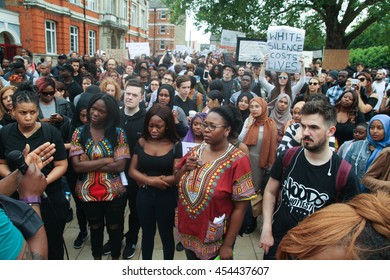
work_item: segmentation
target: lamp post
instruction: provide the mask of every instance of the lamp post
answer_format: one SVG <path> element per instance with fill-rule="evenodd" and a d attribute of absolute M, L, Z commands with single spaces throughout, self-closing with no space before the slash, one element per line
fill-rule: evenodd
<path fill-rule="evenodd" d="M 154 23 L 153 34 L 154 32 L 153 39 L 153 56 L 157 55 L 156 54 L 156 50 L 155 52 L 156 46 L 156 9 L 154 6 L 153 10 L 154 8 Z"/>
<path fill-rule="evenodd" d="M 84 35 L 84 54 L 88 53 L 87 52 L 87 44 L 86 27 L 86 0 L 84 0 L 83 11 L 84 19 L 83 23 Z"/>

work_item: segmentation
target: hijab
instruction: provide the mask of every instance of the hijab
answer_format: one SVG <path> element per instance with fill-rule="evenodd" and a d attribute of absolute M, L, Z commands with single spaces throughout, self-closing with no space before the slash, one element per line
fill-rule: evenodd
<path fill-rule="evenodd" d="M 183 139 L 182 142 L 187 142 L 194 143 L 195 138 L 193 132 L 192 127 L 193 123 L 196 118 L 200 118 L 203 123 L 207 115 L 207 113 L 197 113 L 191 120 L 191 122 L 189 128 L 189 129 L 186 135 Z"/>
<path fill-rule="evenodd" d="M 390 118 L 388 115 L 382 114 L 378 114 L 371 118 L 367 128 L 367 139 L 371 145 L 375 147 L 375 149 L 372 153 L 367 162 L 367 164 L 366 168 L 368 169 L 368 168 L 377 157 L 381 151 L 385 148 L 390 146 Z M 374 120 L 379 120 L 382 124 L 384 128 L 384 139 L 380 141 L 377 141 L 373 140 L 370 134 L 370 127 L 373 121 L 376 121 Z"/>
<path fill-rule="evenodd" d="M 253 95 L 251 93 L 247 92 L 243 92 L 238 96 L 236 105 L 238 108 L 238 103 L 240 102 L 242 98 L 246 96 L 248 100 L 248 105 L 252 99 L 253 99 Z M 249 105 L 248 108 L 249 109 L 242 111 L 243 110 L 239 110 L 241 114 L 242 119 L 243 123 L 250 114 Z"/>
<path fill-rule="evenodd" d="M 292 116 L 290 112 L 291 105 L 291 101 L 290 97 L 286 94 L 284 93 L 280 93 L 282 94 L 279 94 L 276 100 L 275 105 L 272 111 L 271 110 L 270 118 L 272 118 L 276 123 L 278 130 L 283 130 L 284 127 L 288 121 L 292 119 Z M 288 105 L 286 109 L 285 110 L 281 110 L 278 108 L 278 104 L 281 99 L 284 99 L 282 98 L 287 98 Z"/>
<path fill-rule="evenodd" d="M 262 168 L 267 168 L 271 167 L 274 162 L 276 157 L 277 139 L 277 127 L 275 123 L 272 119 L 268 117 L 268 111 L 267 102 L 263 98 L 259 97 L 255 97 L 250 101 L 250 105 L 255 102 L 261 105 L 262 111 L 259 117 L 256 118 L 254 122 L 249 129 L 249 130 L 244 139 L 243 143 L 249 146 L 255 146 L 257 143 L 260 125 L 264 127 L 263 139 L 262 140 L 261 148 L 259 152 L 260 156 L 259 167 Z"/>
<path fill-rule="evenodd" d="M 175 89 L 171 85 L 167 84 L 164 84 L 160 86 L 157 91 L 157 96 L 156 103 L 160 103 L 159 102 L 158 96 L 162 89 L 164 89 L 168 90 L 170 98 L 169 103 L 167 105 L 172 111 L 174 106 Z"/>

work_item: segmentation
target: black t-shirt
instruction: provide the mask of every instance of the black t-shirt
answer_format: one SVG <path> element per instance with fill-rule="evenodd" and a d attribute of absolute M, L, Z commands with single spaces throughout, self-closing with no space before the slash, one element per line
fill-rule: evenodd
<path fill-rule="evenodd" d="M 17 150 L 21 151 L 25 148 L 26 144 L 30 144 L 30 151 L 32 151 L 41 145 L 46 142 L 50 142 L 55 144 L 55 148 L 56 150 L 53 156 L 55 161 L 63 160 L 67 158 L 67 154 L 62 138 L 61 134 L 58 129 L 50 125 L 45 124 L 49 129 L 50 133 L 45 136 L 50 139 L 45 139 L 44 135 L 42 126 L 32 135 L 27 139 L 19 130 L 16 123 L 9 125 L 13 126 L 6 137 L 7 141 L 4 143 L 3 139 L 4 139 L 3 133 L 4 129 L 0 129 L 0 159 L 6 159 L 5 155 L 7 155 L 10 151 Z M 53 162 L 52 162 L 46 166 L 42 169 L 42 173 L 46 176 L 50 173 L 54 166 Z M 61 187 L 60 180 L 55 181 L 47 187 L 46 192 L 50 195 L 51 187 Z"/>
<path fill-rule="evenodd" d="M 197 111 L 197 107 L 195 102 L 188 97 L 187 97 L 186 101 L 184 101 L 179 97 L 181 96 L 176 95 L 174 98 L 174 105 L 178 106 L 179 107 L 183 110 L 187 117 L 189 115 L 189 111 L 192 110 Z"/>
<path fill-rule="evenodd" d="M 337 201 L 344 201 L 349 199 L 359 193 L 358 179 L 351 168 L 346 184 L 342 190 L 340 197 L 337 197 L 336 186 L 336 174 L 342 160 L 336 153 L 333 153 L 331 160 L 324 164 L 319 166 L 315 166 L 309 163 L 304 154 L 304 149 L 300 149 L 292 159 L 290 164 L 283 174 L 283 166 L 282 162 L 285 152 L 278 157 L 271 170 L 271 177 L 282 183 L 280 197 L 280 202 L 274 214 L 272 229 L 274 237 L 279 238 L 285 235 L 287 231 L 295 226 L 306 217 L 318 210 Z"/>

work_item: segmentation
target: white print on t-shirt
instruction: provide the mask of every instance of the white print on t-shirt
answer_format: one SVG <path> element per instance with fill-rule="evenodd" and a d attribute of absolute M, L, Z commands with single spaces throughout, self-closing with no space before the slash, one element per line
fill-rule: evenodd
<path fill-rule="evenodd" d="M 289 209 L 291 214 L 294 211 L 299 212 L 305 215 L 309 215 L 313 213 L 317 210 L 323 207 L 329 199 L 329 195 L 325 193 L 320 193 L 315 189 L 306 187 L 302 184 L 295 182 L 292 177 L 288 177 L 284 183 L 283 192 L 283 203 L 285 203 Z"/>

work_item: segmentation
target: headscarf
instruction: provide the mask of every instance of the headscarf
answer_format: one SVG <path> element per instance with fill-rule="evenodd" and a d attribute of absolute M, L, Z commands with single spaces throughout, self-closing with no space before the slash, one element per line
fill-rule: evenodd
<path fill-rule="evenodd" d="M 172 110 L 173 110 L 174 104 L 175 90 L 171 85 L 167 84 L 164 84 L 160 86 L 157 91 L 157 96 L 156 103 L 160 103 L 159 102 L 158 96 L 162 89 L 164 89 L 168 90 L 170 98 L 169 103 L 166 105 Z"/>
<path fill-rule="evenodd" d="M 253 99 L 253 95 L 251 93 L 247 92 L 243 92 L 238 96 L 236 105 L 238 108 L 238 103 L 240 102 L 242 98 L 246 96 L 248 100 L 248 105 L 252 99 Z M 250 113 L 249 106 L 248 107 L 248 109 L 243 111 L 241 110 L 239 110 L 241 114 L 243 123 L 247 117 L 248 117 Z"/>
<path fill-rule="evenodd" d="M 290 112 L 291 103 L 291 99 L 290 98 L 287 94 L 283 93 L 282 93 L 280 94 L 279 94 L 276 100 L 275 105 L 272 111 L 271 110 L 270 118 L 272 118 L 276 123 L 278 130 L 283 130 L 284 127 L 287 122 L 292 119 L 292 116 Z M 282 98 L 286 98 L 288 102 L 288 105 L 286 109 L 282 111 L 277 106 L 279 102 Z"/>
<path fill-rule="evenodd" d="M 191 120 L 190 124 L 189 129 L 186 135 L 183 139 L 182 142 L 187 142 L 194 143 L 195 138 L 193 133 L 192 126 L 195 119 L 199 117 L 203 123 L 207 115 L 207 113 L 197 113 Z"/>
<path fill-rule="evenodd" d="M 390 146 L 390 118 L 388 115 L 382 114 L 378 114 L 371 118 L 367 128 L 367 139 L 371 145 L 375 147 L 375 149 L 372 153 L 367 162 L 367 164 L 366 168 L 368 169 L 368 168 L 377 157 L 381 151 L 385 148 Z M 382 124 L 384 128 L 384 139 L 380 141 L 377 141 L 373 140 L 370 134 L 370 127 L 373 121 L 376 121 L 374 120 L 379 120 Z"/>
<path fill-rule="evenodd" d="M 263 98 L 259 97 L 255 97 L 250 101 L 250 105 L 254 102 L 260 104 L 262 111 L 260 116 L 256 118 L 254 123 L 250 127 L 248 132 L 244 139 L 243 143 L 249 146 L 253 146 L 257 144 L 258 137 L 260 125 L 264 127 L 264 131 L 261 148 L 259 152 L 260 156 L 259 167 L 262 168 L 267 168 L 271 167 L 274 162 L 276 157 L 277 139 L 277 127 L 275 123 L 272 119 L 268 117 L 268 111 L 267 102 Z"/>

